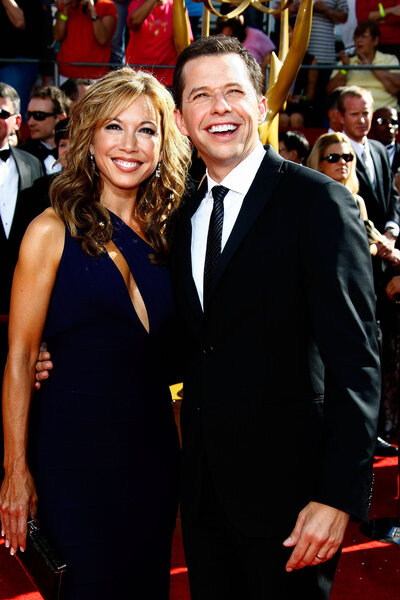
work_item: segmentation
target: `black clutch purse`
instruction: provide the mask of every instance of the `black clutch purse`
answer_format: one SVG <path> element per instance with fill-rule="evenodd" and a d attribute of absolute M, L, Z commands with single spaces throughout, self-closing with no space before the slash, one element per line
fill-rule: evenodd
<path fill-rule="evenodd" d="M 57 554 L 46 537 L 38 526 L 36 520 L 29 520 L 27 524 L 27 539 L 25 552 L 18 551 L 15 556 L 33 584 L 38 590 L 45 600 L 62 600 L 62 579 L 67 567 L 66 563 Z"/>

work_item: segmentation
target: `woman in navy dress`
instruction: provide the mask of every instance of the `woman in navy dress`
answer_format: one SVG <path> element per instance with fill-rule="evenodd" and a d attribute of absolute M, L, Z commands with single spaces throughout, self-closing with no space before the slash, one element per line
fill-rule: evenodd
<path fill-rule="evenodd" d="M 71 117 L 69 163 L 52 186 L 52 206 L 31 223 L 25 235 L 15 273 L 10 320 L 10 347 L 4 382 L 5 477 L 0 492 L 0 512 L 3 534 L 12 554 L 25 548 L 27 516 L 37 516 L 41 527 L 68 565 L 65 590 L 67 600 L 126 598 L 168 599 L 171 540 L 177 511 L 179 445 L 169 392 L 176 322 L 168 273 L 162 262 L 168 251 L 162 228 L 182 196 L 189 157 L 188 144 L 174 126 L 172 97 L 151 75 L 126 69 L 110 73 L 90 87 Z M 55 365 L 50 380 L 32 395 L 39 340 L 46 339 Z M 75 364 L 76 351 L 85 356 L 84 364 Z"/>

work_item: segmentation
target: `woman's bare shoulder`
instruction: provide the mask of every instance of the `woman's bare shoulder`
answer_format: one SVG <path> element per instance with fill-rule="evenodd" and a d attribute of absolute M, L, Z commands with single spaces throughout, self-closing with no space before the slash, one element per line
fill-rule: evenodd
<path fill-rule="evenodd" d="M 40 249 L 41 248 L 46 248 L 58 253 L 57 251 L 62 251 L 65 235 L 65 225 L 56 214 L 53 208 L 50 207 L 37 216 L 29 225 L 25 233 L 21 246 L 22 251 L 27 247 Z"/>
<path fill-rule="evenodd" d="M 53 208 L 49 207 L 36 217 L 32 221 L 27 228 L 25 236 L 29 236 L 30 238 L 41 237 L 64 237 L 65 231 L 65 225 L 57 215 Z"/>

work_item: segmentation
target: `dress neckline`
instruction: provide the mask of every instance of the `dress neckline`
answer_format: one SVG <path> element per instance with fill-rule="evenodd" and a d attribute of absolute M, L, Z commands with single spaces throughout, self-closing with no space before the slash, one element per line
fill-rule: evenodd
<path fill-rule="evenodd" d="M 150 248 L 154 254 L 154 250 L 151 245 L 140 236 L 139 236 L 137 232 L 128 225 L 117 215 L 109 209 L 107 207 L 107 211 L 109 212 L 111 219 L 113 223 L 113 227 L 114 227 L 116 223 L 120 228 L 126 230 L 132 234 L 133 234 L 135 238 L 141 242 L 147 247 Z"/>

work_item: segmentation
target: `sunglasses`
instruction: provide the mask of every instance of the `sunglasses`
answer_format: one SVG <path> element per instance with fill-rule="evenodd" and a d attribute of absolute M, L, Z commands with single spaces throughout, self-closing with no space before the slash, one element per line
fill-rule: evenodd
<path fill-rule="evenodd" d="M 335 153 L 331 153 L 321 158 L 321 160 L 325 160 L 330 163 L 337 163 L 342 158 L 346 163 L 349 162 L 353 161 L 353 155 L 349 153 L 341 154 Z"/>
<path fill-rule="evenodd" d="M 387 125 L 389 124 L 394 126 L 398 126 L 399 122 L 400 121 L 393 119 L 389 119 L 380 117 L 376 119 L 376 123 L 381 126 L 382 125 Z"/>
<path fill-rule="evenodd" d="M 2 109 L 0 109 L 0 119 L 5 120 L 9 118 L 10 116 L 14 116 L 16 114 L 14 113 L 10 113 L 6 110 Z"/>
<path fill-rule="evenodd" d="M 26 113 L 26 117 L 27 121 L 32 117 L 34 120 L 39 121 L 44 121 L 47 117 L 52 116 L 54 116 L 58 113 L 52 113 L 41 111 L 27 111 Z"/>

